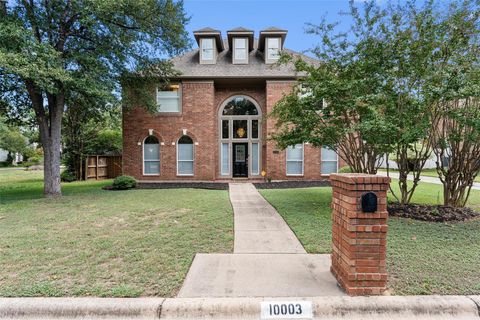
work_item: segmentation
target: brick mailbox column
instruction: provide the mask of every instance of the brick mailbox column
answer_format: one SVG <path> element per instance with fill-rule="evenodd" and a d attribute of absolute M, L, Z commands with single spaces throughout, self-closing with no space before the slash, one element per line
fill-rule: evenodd
<path fill-rule="evenodd" d="M 387 221 L 388 215 L 386 205 L 386 194 L 391 178 L 365 174 L 351 174 L 331 174 L 330 179 L 333 190 L 332 205 L 332 236 L 333 242 L 331 271 L 339 283 L 349 295 L 379 295 L 385 291 L 387 283 L 386 260 L 386 251 Z"/>

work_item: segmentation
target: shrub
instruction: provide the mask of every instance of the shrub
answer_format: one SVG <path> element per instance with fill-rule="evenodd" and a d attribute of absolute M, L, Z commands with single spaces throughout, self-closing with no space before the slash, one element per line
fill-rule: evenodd
<path fill-rule="evenodd" d="M 63 171 L 61 174 L 61 181 L 66 182 L 72 182 L 76 180 L 76 178 L 74 174 L 72 172 L 68 171 Z"/>
<path fill-rule="evenodd" d="M 125 176 L 120 176 L 114 179 L 113 184 L 113 189 L 121 190 L 125 190 L 133 188 L 135 188 L 137 183 L 135 179 L 133 177 L 124 175 Z"/>
<path fill-rule="evenodd" d="M 352 168 L 348 166 L 345 166 L 341 168 L 337 171 L 340 173 L 352 173 L 354 172 Z"/>

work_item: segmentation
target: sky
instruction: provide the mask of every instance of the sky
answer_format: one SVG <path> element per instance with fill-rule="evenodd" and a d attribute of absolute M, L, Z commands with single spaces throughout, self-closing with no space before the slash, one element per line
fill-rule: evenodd
<path fill-rule="evenodd" d="M 346 28 L 350 23 L 350 17 L 338 15 L 339 11 L 348 11 L 348 0 L 230 0 L 184 0 L 185 11 L 192 18 L 187 26 L 187 30 L 191 36 L 193 31 L 207 26 L 220 30 L 225 38 L 226 31 L 241 26 L 255 31 L 256 38 L 260 30 L 273 26 L 288 30 L 285 47 L 300 52 L 310 49 L 319 43 L 319 38 L 305 33 L 306 23 L 319 24 L 323 16 L 330 22 L 342 21 L 340 28 Z"/>

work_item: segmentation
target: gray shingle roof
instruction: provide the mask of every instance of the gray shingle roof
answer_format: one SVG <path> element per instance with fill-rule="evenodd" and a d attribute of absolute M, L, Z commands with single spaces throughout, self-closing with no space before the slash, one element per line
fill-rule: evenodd
<path fill-rule="evenodd" d="M 189 78 L 203 79 L 224 78 L 247 78 L 294 79 L 302 75 L 295 72 L 294 67 L 292 63 L 285 65 L 265 64 L 263 53 L 257 49 L 256 41 L 253 49 L 249 55 L 249 63 L 244 65 L 236 64 L 232 64 L 232 53 L 227 49 L 219 53 L 216 64 L 199 64 L 199 50 L 197 49 L 190 51 L 185 54 L 172 59 L 175 69 L 181 72 L 180 78 L 188 79 Z M 288 49 L 284 49 L 285 52 L 301 57 L 306 61 L 313 64 L 318 64 L 319 61 L 294 51 Z M 227 41 L 224 40 L 226 48 L 228 46 Z"/>

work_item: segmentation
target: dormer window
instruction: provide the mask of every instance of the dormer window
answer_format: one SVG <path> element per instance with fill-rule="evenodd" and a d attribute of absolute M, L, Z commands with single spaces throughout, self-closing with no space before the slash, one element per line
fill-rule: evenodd
<path fill-rule="evenodd" d="M 264 54 L 265 63 L 270 64 L 277 62 L 280 56 L 280 53 L 283 47 L 287 32 L 286 30 L 278 29 L 280 28 L 271 27 L 260 32 L 258 50 Z"/>
<path fill-rule="evenodd" d="M 266 57 L 268 61 L 275 61 L 279 59 L 280 55 L 279 55 L 281 43 L 281 38 L 277 37 L 267 37 L 266 40 L 267 53 L 267 57 Z"/>
<path fill-rule="evenodd" d="M 194 32 L 194 36 L 197 43 L 199 47 L 199 64 L 215 64 L 218 56 L 225 48 L 220 31 L 208 27 L 195 31 Z"/>
<path fill-rule="evenodd" d="M 201 63 L 214 63 L 215 59 L 215 52 L 214 43 L 215 39 L 213 38 L 202 38 L 201 40 L 201 44 L 200 59 Z"/>
<path fill-rule="evenodd" d="M 237 64 L 248 63 L 248 43 L 247 38 L 234 38 L 233 62 L 233 63 Z"/>
<path fill-rule="evenodd" d="M 227 31 L 229 50 L 231 51 L 232 61 L 233 64 L 249 64 L 249 53 L 253 50 L 254 42 L 254 31 L 241 27 Z"/>

